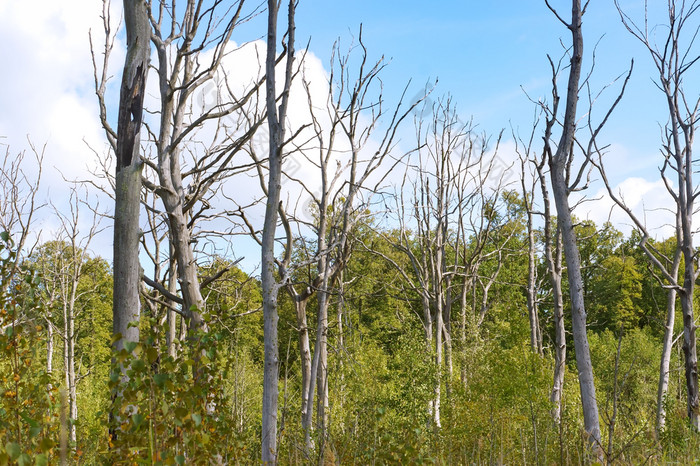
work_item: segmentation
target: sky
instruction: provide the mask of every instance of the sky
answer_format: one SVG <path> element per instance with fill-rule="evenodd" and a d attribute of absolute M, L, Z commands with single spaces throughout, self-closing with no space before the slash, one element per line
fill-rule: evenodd
<path fill-rule="evenodd" d="M 529 100 L 550 97 L 551 75 L 547 55 L 556 61 L 565 53 L 561 43 L 569 44 L 568 32 L 540 0 L 486 2 L 474 0 L 428 2 L 413 0 L 300 0 L 297 15 L 298 49 L 308 42 L 311 54 L 327 71 L 333 43 L 350 44 L 362 25 L 363 39 L 371 58 L 387 57 L 389 65 L 382 74 L 388 101 L 396 100 L 410 80 L 408 96 L 417 95 L 426 84 L 439 81 L 431 96 L 451 95 L 465 121 L 472 118 L 480 130 L 494 136 L 505 129 L 504 151 L 512 151 L 511 128 L 525 137 L 529 134 L 536 106 Z M 28 137 L 36 146 L 46 146 L 42 191 L 60 210 L 67 207 L 68 193 L 64 179 L 87 179 L 96 167 L 96 153 L 103 153 L 106 147 L 94 93 L 89 30 L 98 48 L 103 41 L 102 6 L 98 0 L 0 0 L 0 62 L 7 64 L 0 76 L 0 142 L 13 154 L 29 149 Z M 626 199 L 638 208 L 654 209 L 668 205 L 658 174 L 660 125 L 665 122 L 664 101 L 653 82 L 654 70 L 647 52 L 623 27 L 612 1 L 592 1 L 584 19 L 585 69 L 590 68 L 594 47 L 597 63 L 590 82 L 595 91 L 612 84 L 594 108 L 594 117 L 599 116 L 620 85 L 614 80 L 628 69 L 633 58 L 636 62 L 628 90 L 600 139 L 610 147 L 606 159 L 610 179 L 625 192 Z M 629 222 L 621 212 L 610 213 L 611 201 L 602 198 L 585 204 L 575 213 L 600 223 L 609 218 L 624 231 L 629 231 Z M 233 34 L 237 44 L 265 37 L 265 15 L 259 15 Z M 96 253 L 111 259 L 111 233 L 108 228 L 92 246 Z M 642 18 L 644 0 L 620 0 L 621 6 L 635 18 Z M 669 234 L 661 214 L 649 215 L 650 224 L 662 235 Z M 123 61 L 124 43 L 118 40 L 111 62 L 120 65 Z M 602 186 L 594 183 L 585 195 L 595 200 L 603 196 Z M 47 214 L 38 228 L 49 233 L 57 227 Z M 570 8 L 564 0 L 551 1 L 564 17 Z M 651 10 L 649 22 L 663 22 L 662 10 Z M 111 8 L 113 20 L 119 19 L 121 2 L 115 1 Z M 108 200 L 95 195 L 90 202 L 100 201 L 108 211 Z M 113 82 L 119 83 L 119 66 L 115 66 Z"/>

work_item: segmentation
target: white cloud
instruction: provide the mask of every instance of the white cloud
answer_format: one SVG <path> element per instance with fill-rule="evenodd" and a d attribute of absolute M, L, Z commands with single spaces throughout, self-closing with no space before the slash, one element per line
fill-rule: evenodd
<path fill-rule="evenodd" d="M 650 235 L 659 239 L 663 239 L 673 235 L 675 230 L 674 213 L 675 206 L 662 180 L 651 181 L 638 177 L 631 177 L 623 180 L 614 187 L 613 191 L 618 198 L 622 199 L 635 215 L 646 227 Z M 599 225 L 609 221 L 619 230 L 628 236 L 635 227 L 633 222 L 623 210 L 615 204 L 603 187 L 588 198 L 592 199 L 579 205 L 575 212 L 578 217 L 595 221 Z"/>
<path fill-rule="evenodd" d="M 99 122 L 97 102 L 95 97 L 88 31 L 92 29 L 99 59 L 103 44 L 102 3 L 95 0 L 73 0 L 66 2 L 47 0 L 20 1 L 0 0 L 0 41 L 4 44 L 0 51 L 0 61 L 6 64 L 5 69 L 0 75 L 0 100 L 4 109 L 0 114 L 0 143 L 9 146 L 10 155 L 29 149 L 28 137 L 39 150 L 46 144 L 41 194 L 52 201 L 58 208 L 67 209 L 69 197 L 69 186 L 63 179 L 87 178 L 86 167 L 94 165 L 94 154 L 87 144 L 99 151 L 104 150 L 104 136 Z M 93 245 L 95 251 L 106 257 L 111 257 L 110 235 L 103 235 Z M 35 226 L 49 232 L 56 227 L 47 208 Z M 112 59 L 118 62 L 123 53 L 121 43 L 117 41 Z M 116 5 L 111 15 L 115 28 L 120 15 Z M 28 164 L 29 173 L 35 173 L 33 168 Z"/>

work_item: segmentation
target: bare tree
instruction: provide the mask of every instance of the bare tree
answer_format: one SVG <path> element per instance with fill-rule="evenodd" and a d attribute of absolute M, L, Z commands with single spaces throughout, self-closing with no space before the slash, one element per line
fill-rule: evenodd
<path fill-rule="evenodd" d="M 257 9 L 247 15 L 243 12 L 244 0 L 228 4 L 220 1 L 188 0 L 183 6 L 164 1 L 145 3 L 146 33 L 155 50 L 157 61 L 153 67 L 158 81 L 157 108 L 148 110 L 149 117 L 143 122 L 148 131 L 147 154 L 155 153 L 155 161 L 146 156 L 140 159 L 147 167 L 141 177 L 144 187 L 156 195 L 162 204 L 177 267 L 177 277 L 181 294 L 181 307 L 191 329 L 207 329 L 202 317 L 205 305 L 202 295 L 198 261 L 205 242 L 215 248 L 214 242 L 227 232 L 199 227 L 200 222 L 219 222 L 225 215 L 221 211 L 214 213 L 208 211 L 222 194 L 222 182 L 242 170 L 231 162 L 263 121 L 256 109 L 247 107 L 256 96 L 264 77 L 255 76 L 239 95 L 222 62 L 233 50 L 231 37 L 236 27 L 257 13 Z M 107 119 L 105 95 L 108 63 L 114 39 L 108 16 L 105 12 L 105 50 L 100 73 L 95 62 L 95 84 L 101 110 L 101 118 L 111 142 L 115 139 Z M 157 276 L 150 285 L 160 288 Z M 216 238 L 209 243 L 204 240 L 212 237 Z"/>
<path fill-rule="evenodd" d="M 534 208 L 536 187 L 539 181 L 537 171 L 533 172 L 532 168 L 533 162 L 531 155 L 533 151 L 533 143 L 537 121 L 535 121 L 529 139 L 525 141 L 513 135 L 516 142 L 516 151 L 520 159 L 521 171 L 521 190 L 526 217 L 526 225 L 528 244 L 528 272 L 526 289 L 528 316 L 530 327 L 530 345 L 533 352 L 539 354 L 543 354 L 543 345 L 538 306 L 537 291 L 537 249 L 534 220 L 537 213 Z"/>
<path fill-rule="evenodd" d="M 462 303 L 462 346 L 466 348 L 467 310 L 467 294 L 478 286 L 481 298 L 478 314 L 473 316 L 473 325 L 477 327 L 482 323 L 488 310 L 489 292 L 499 274 L 504 245 L 512 235 L 506 234 L 503 243 L 487 250 L 486 245 L 493 239 L 491 235 L 499 222 L 498 203 L 501 192 L 502 176 L 491 180 L 496 157 L 489 157 L 485 138 L 474 134 L 471 124 L 461 122 L 450 100 L 435 103 L 427 122 L 420 119 L 417 123 L 417 148 L 418 159 L 415 166 L 407 164 L 402 183 L 396 195 L 396 205 L 389 209 L 395 213 L 398 224 L 398 238 L 385 237 L 396 249 L 406 255 L 410 264 L 410 271 L 380 251 L 373 251 L 392 264 L 404 279 L 407 285 L 420 299 L 422 321 L 427 349 L 433 354 L 438 377 L 429 409 L 434 425 L 441 426 L 440 412 L 443 366 L 451 373 L 452 334 L 451 329 L 453 303 Z M 496 259 L 496 266 L 491 273 L 481 275 L 479 269 L 487 259 Z M 453 251 L 453 259 L 447 259 Z M 498 151 L 497 143 L 493 153 Z"/>
<path fill-rule="evenodd" d="M 319 458 L 323 457 L 324 440 L 328 426 L 328 312 L 336 285 L 352 251 L 352 233 L 355 225 L 368 215 L 372 194 L 376 192 L 395 163 L 385 164 L 394 152 L 398 128 L 418 102 L 412 102 L 404 106 L 405 91 L 396 107 L 390 113 L 384 109 L 379 76 L 385 65 L 384 59 L 371 64 L 360 33 L 359 44 L 362 51 L 357 67 L 350 68 L 353 45 L 347 55 L 340 54 L 338 43 L 334 48 L 327 90 L 323 95 L 327 102 L 317 102 L 318 97 L 311 89 L 317 84 L 303 79 L 301 83 L 307 98 L 308 123 L 301 124 L 287 141 L 292 148 L 285 153 L 285 158 L 294 154 L 301 160 L 279 175 L 286 185 L 299 188 L 300 199 L 278 203 L 277 215 L 285 233 L 284 255 L 280 258 L 274 258 L 281 286 L 286 288 L 294 302 L 297 318 L 302 384 L 301 417 L 307 456 L 315 449 L 312 434 L 316 425 L 320 434 Z M 255 144 L 250 145 L 250 154 L 257 168 L 263 194 L 268 200 L 271 195 L 270 186 L 266 179 L 266 169 L 272 177 L 271 158 L 267 163 L 257 155 Z M 313 349 L 307 314 L 308 303 L 315 294 L 318 298 L 317 325 Z M 247 217 L 244 208 L 234 213 L 243 220 L 251 236 L 263 247 L 267 223 L 262 228 L 263 239 Z M 300 165 L 312 167 L 318 186 L 294 173 Z M 366 148 L 374 141 L 379 141 L 371 152 Z M 378 170 L 383 165 L 389 165 L 386 170 Z M 388 117 L 386 125 L 379 123 Z M 318 406 L 314 410 L 314 398 Z"/>
<path fill-rule="evenodd" d="M 552 411 L 553 420 L 558 424 L 561 419 L 561 399 L 564 382 L 566 359 L 566 342 L 562 285 L 562 264 L 563 254 L 560 230 L 557 225 L 553 225 L 550 196 L 545 168 L 547 163 L 547 153 L 543 150 L 540 158 L 534 153 L 533 141 L 539 122 L 539 116 L 533 123 L 532 131 L 527 142 L 515 137 L 517 150 L 521 163 L 521 186 L 527 213 L 528 249 L 528 305 L 531 327 L 531 348 L 542 353 L 542 335 L 537 314 L 540 301 L 537 297 L 537 281 L 533 267 L 535 253 L 534 236 L 534 216 L 539 214 L 543 218 L 542 232 L 543 256 L 547 270 L 547 275 L 551 290 L 551 311 L 554 329 L 554 361 L 553 382 L 550 399 L 553 404 Z M 542 210 L 538 212 L 534 210 L 535 185 L 539 185 L 539 190 L 542 197 Z M 526 171 L 526 165 L 533 165 L 535 173 Z M 528 187 L 527 180 L 531 180 L 532 184 Z"/>
<path fill-rule="evenodd" d="M 284 46 L 285 65 L 283 86 L 279 108 L 276 78 L 277 52 L 277 23 L 279 4 L 276 0 L 268 0 L 268 18 L 266 64 L 266 102 L 269 139 L 267 196 L 261 248 L 261 257 L 262 269 L 261 273 L 264 323 L 264 362 L 262 424 L 262 464 L 277 464 L 277 436 L 279 357 L 278 332 L 278 293 L 282 284 L 275 279 L 275 234 L 278 221 L 282 175 L 282 168 L 287 112 L 294 69 L 295 31 L 295 14 L 296 2 L 292 0 L 288 2 L 288 15 L 286 39 Z M 286 278 L 283 273 L 283 283 Z"/>
<path fill-rule="evenodd" d="M 553 232 L 551 205 L 544 169 L 547 158 L 543 152 L 543 157 L 536 165 L 543 200 L 544 236 L 544 252 L 552 294 L 552 309 L 555 337 L 555 365 L 553 373 L 553 384 L 550 399 L 554 405 L 552 409 L 552 416 L 555 422 L 559 423 L 561 419 L 561 411 L 562 393 L 564 386 L 564 377 L 566 370 L 566 341 L 562 284 L 562 269 L 563 249 L 561 231 L 558 224 L 554 225 Z"/>
<path fill-rule="evenodd" d="M 386 64 L 383 58 L 374 63 L 368 61 L 368 55 L 360 30 L 358 41 L 361 52 L 355 75 L 350 67 L 353 46 L 346 55 L 341 55 L 337 43 L 334 49 L 328 86 L 326 107 L 318 111 L 308 84 L 305 80 L 313 137 L 310 144 L 299 148 L 301 155 L 313 166 L 317 166 L 321 182 L 318 193 L 302 180 L 296 179 L 310 198 L 315 215 L 312 221 L 295 218 L 314 232 L 315 250 L 313 254 L 316 270 L 313 286 L 318 298 L 316 341 L 309 371 L 309 382 L 305 387 L 302 396 L 306 411 L 303 421 L 307 448 L 311 446 L 310 436 L 312 423 L 314 391 L 318 394 L 317 416 L 321 442 L 318 458 L 323 458 L 323 447 L 329 423 L 328 374 L 328 312 L 335 287 L 350 257 L 353 245 L 352 236 L 355 225 L 367 217 L 373 194 L 379 192 L 383 181 L 396 164 L 390 159 L 394 156 L 398 128 L 422 99 L 404 105 L 405 89 L 397 105 L 388 111 L 384 108 L 380 75 Z M 378 146 L 368 149 L 373 140 L 379 141 Z M 316 391 L 313 383 L 316 379 Z"/>
<path fill-rule="evenodd" d="M 661 30 L 665 31 L 658 43 L 654 40 L 655 34 L 649 30 L 646 3 L 643 28 L 624 12 L 617 0 L 615 3 L 623 24 L 632 35 L 642 43 L 649 53 L 658 72 L 657 86 L 664 95 L 668 110 L 668 121 L 665 126 L 661 151 L 663 158 L 660 174 L 665 186 L 675 205 L 676 250 L 673 256 L 664 255 L 659 249 L 649 242 L 650 236 L 645 224 L 625 203 L 621 193 L 615 193 L 608 181 L 601 162 L 599 167 L 610 196 L 631 218 L 642 235 L 640 245 L 658 273 L 657 279 L 667 290 L 666 324 L 659 380 L 657 416 L 657 433 L 663 432 L 666 417 L 664 400 L 668 386 L 668 376 L 673 337 L 676 295 L 679 295 L 683 316 L 683 343 L 687 396 L 687 413 L 691 427 L 695 430 L 700 429 L 700 403 L 698 386 L 696 328 L 693 303 L 695 282 L 700 274 L 696 248 L 693 241 L 693 215 L 696 210 L 695 201 L 700 193 L 693 183 L 693 172 L 697 167 L 697 162 L 693 157 L 693 142 L 700 115 L 700 99 L 691 100 L 687 97 L 684 79 L 700 57 L 694 50 L 695 42 L 700 26 L 693 23 L 700 7 L 700 2 L 694 1 L 690 2 L 669 0 L 667 4 L 668 22 Z M 678 277 L 681 255 L 683 259 L 683 278 L 681 282 Z"/>
<path fill-rule="evenodd" d="M 77 190 L 73 187 L 70 198 L 69 213 L 63 213 L 54 205 L 54 212 L 60 224 L 55 240 L 45 243 L 41 246 L 38 262 L 45 290 L 48 326 L 52 331 L 49 337 L 53 339 L 54 330 L 63 344 L 63 358 L 65 385 L 67 395 L 69 423 L 68 432 L 70 440 L 74 446 L 76 442 L 76 422 L 78 418 L 77 388 L 79 380 L 84 376 L 76 366 L 76 351 L 77 339 L 76 322 L 82 310 L 79 305 L 80 298 L 94 292 L 93 288 L 79 286 L 85 274 L 84 269 L 89 257 L 88 249 L 92 239 L 100 232 L 97 212 L 92 210 L 92 220 L 86 224 L 90 229 L 86 232 L 81 232 L 81 204 L 87 201 L 78 197 Z M 50 308 L 56 305 L 59 307 L 62 319 L 62 327 L 57 327 L 50 313 Z M 51 348 L 53 342 L 48 342 Z"/>
<path fill-rule="evenodd" d="M 29 141 L 30 146 L 36 165 L 31 167 L 31 162 L 26 157 L 27 153 L 23 151 L 14 156 L 10 153 L 10 148 L 6 146 L 3 160 L 0 164 L 0 233 L 4 235 L 3 242 L 13 245 L 13 256 L 9 272 L 0 282 L 5 287 L 18 270 L 24 259 L 29 256 L 39 240 L 38 235 L 32 225 L 36 215 L 44 206 L 37 197 L 39 192 L 42 175 L 42 166 L 45 148 L 39 150 Z"/>
<path fill-rule="evenodd" d="M 141 278 L 139 258 L 139 224 L 142 162 L 140 136 L 147 77 L 150 57 L 150 45 L 151 33 L 146 0 L 124 0 L 124 17 L 127 35 L 127 50 L 121 83 L 117 133 L 106 124 L 106 111 L 103 106 L 103 122 L 107 136 L 116 154 L 114 229 L 114 266 L 113 333 L 122 337 L 115 342 L 115 349 L 122 349 L 125 341 L 138 341 L 139 336 L 138 325 L 129 325 L 139 321 L 140 313 L 139 287 Z M 103 11 L 108 15 L 109 5 Z M 105 51 L 105 61 L 109 55 Z"/>
<path fill-rule="evenodd" d="M 582 8 L 580 0 L 572 0 L 571 20 L 567 21 L 545 0 L 546 5 L 571 34 L 572 44 L 569 54 L 568 79 L 561 134 L 553 148 L 553 129 L 558 122 L 559 98 L 557 85 L 558 69 L 550 59 L 553 73 L 552 86 L 552 108 L 545 107 L 546 117 L 544 148 L 549 163 L 551 182 L 567 268 L 571 302 L 572 326 L 585 428 L 592 451 L 602 462 L 603 454 L 595 388 L 586 327 L 586 316 L 579 250 L 572 215 L 572 207 L 569 202 L 569 195 L 572 191 L 584 189 L 587 183 L 582 183 L 590 170 L 591 157 L 598 149 L 596 139 L 602 128 L 621 98 L 630 75 L 626 78 L 621 92 L 598 126 L 592 126 L 589 110 L 587 124 L 590 134 L 587 144 L 577 140 L 576 135 L 578 123 L 577 113 L 579 98 L 583 52 L 582 18 L 588 3 Z M 580 146 L 584 159 L 577 171 L 573 166 L 574 152 Z"/>

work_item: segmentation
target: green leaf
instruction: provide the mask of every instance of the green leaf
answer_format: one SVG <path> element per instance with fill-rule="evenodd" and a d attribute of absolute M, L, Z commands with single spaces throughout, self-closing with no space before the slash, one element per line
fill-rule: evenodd
<path fill-rule="evenodd" d="M 46 437 L 41 440 L 39 447 L 40 451 L 45 452 L 50 450 L 50 449 L 54 447 L 55 443 L 54 441 L 47 437 Z"/>
<path fill-rule="evenodd" d="M 29 436 L 30 438 L 34 438 L 38 436 L 41 433 L 42 429 L 40 426 L 33 426 L 35 427 L 31 427 L 29 431 Z"/>
<path fill-rule="evenodd" d="M 136 347 L 138 343 L 136 342 L 128 341 L 124 343 L 124 347 L 129 353 L 133 352 Z"/>
<path fill-rule="evenodd" d="M 185 464 L 185 457 L 182 455 L 178 455 L 176 456 L 175 457 L 175 461 L 179 464 Z"/>
<path fill-rule="evenodd" d="M 157 359 L 158 357 L 158 352 L 155 348 L 151 347 L 149 347 L 146 351 L 146 353 L 149 363 L 153 364 Z"/>
<path fill-rule="evenodd" d="M 35 456 L 35 465 L 38 466 L 46 466 L 49 464 L 47 455 L 42 453 Z"/>
<path fill-rule="evenodd" d="M 145 419 L 143 415 L 139 413 L 132 415 L 132 419 L 135 427 L 138 428 L 142 423 L 143 425 L 144 419 Z"/>
<path fill-rule="evenodd" d="M 10 236 L 8 232 L 7 231 L 4 231 L 0 232 L 0 239 L 1 237 L 3 241 L 8 242 L 10 238 Z"/>
<path fill-rule="evenodd" d="M 182 407 L 178 407 L 176 408 L 175 409 L 175 415 L 176 415 L 178 419 L 183 419 L 187 416 L 188 412 L 187 409 L 186 409 Z"/>
<path fill-rule="evenodd" d="M 164 400 L 163 399 L 161 406 L 161 408 L 163 415 L 167 415 L 170 409 L 170 407 L 168 403 Z"/>
<path fill-rule="evenodd" d="M 11 460 L 17 460 L 21 454 L 21 448 L 19 444 L 17 443 L 9 442 L 5 445 L 5 449 Z"/>
<path fill-rule="evenodd" d="M 196 426 L 199 426 L 201 423 L 202 419 L 200 414 L 196 413 L 192 413 L 191 417 L 194 421 Z"/>
<path fill-rule="evenodd" d="M 22 453 L 24 454 L 21 454 L 17 461 L 18 466 L 20 466 L 31 465 L 32 461 L 31 457 L 26 453 Z"/>
<path fill-rule="evenodd" d="M 21 414 L 22 419 L 32 427 L 39 427 L 39 423 L 36 421 L 23 414 Z"/>
<path fill-rule="evenodd" d="M 162 388 L 164 386 L 168 379 L 168 374 L 155 374 L 153 378 L 157 386 Z"/>

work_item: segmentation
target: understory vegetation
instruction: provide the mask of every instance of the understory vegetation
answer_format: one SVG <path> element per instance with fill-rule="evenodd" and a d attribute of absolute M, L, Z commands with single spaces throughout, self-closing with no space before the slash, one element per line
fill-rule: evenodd
<path fill-rule="evenodd" d="M 88 257 L 89 271 L 80 278 L 79 287 L 90 290 L 78 299 L 76 350 L 78 365 L 76 440 L 70 442 L 63 353 L 53 353 L 53 371 L 47 371 L 47 326 L 64 327 L 56 304 L 46 302 L 47 277 L 36 270 L 45 248 L 21 264 L 4 284 L 0 320 L 1 375 L 0 436 L 4 441 L 0 464 L 51 464 L 65 454 L 72 464 L 93 464 L 116 460 L 119 464 L 201 464 L 209 462 L 256 463 L 260 455 L 260 420 L 263 354 L 262 313 L 238 315 L 260 307 L 260 284 L 236 268 L 206 292 L 211 331 L 203 335 L 178 331 L 175 356 L 168 354 L 164 306 L 142 316 L 140 342 L 127 345 L 111 363 L 110 272 L 103 259 Z M 544 353 L 531 351 L 525 292 L 526 257 L 514 252 L 505 273 L 491 291 L 490 308 L 481 327 L 472 324 L 477 314 L 469 309 L 466 345 L 454 344 L 448 365 L 438 374 L 434 350 L 426 347 L 416 296 L 406 292 L 402 278 L 370 251 L 358 251 L 348 265 L 343 296 L 334 295 L 332 308 L 338 310 L 329 327 L 329 428 L 326 436 L 313 441 L 325 443 L 324 462 L 346 464 L 582 463 L 587 457 L 573 351 L 568 352 L 560 424 L 552 421 L 550 396 L 553 368 L 551 319 L 548 315 L 546 286 L 540 290 Z M 669 423 L 660 438 L 655 437 L 656 394 L 663 322 L 663 289 L 654 281 L 628 240 L 608 226 L 586 240 L 597 243 L 584 263 L 591 280 L 587 297 L 591 305 L 589 337 L 608 461 L 632 464 L 695 461 L 699 438 L 687 426 L 682 353 L 674 350 L 666 405 Z M 309 462 L 299 421 L 301 384 L 295 313 L 287 295 L 280 302 L 281 371 L 279 461 L 295 464 Z M 432 422 L 430 408 L 438 381 L 442 389 L 441 427 Z M 392 254 L 384 236 L 393 232 L 365 232 L 366 241 Z M 3 278 L 11 271 L 13 241 L 8 237 L 3 243 Z M 117 363 L 128 366 L 128 381 L 121 380 Z M 512 250 L 517 252 L 524 239 L 517 234 Z M 595 231 L 597 226 L 585 221 L 579 228 Z M 522 232 L 521 217 L 511 226 Z M 60 334 L 53 337 L 61 348 Z"/>

